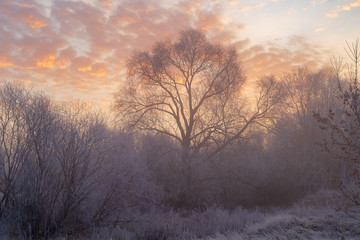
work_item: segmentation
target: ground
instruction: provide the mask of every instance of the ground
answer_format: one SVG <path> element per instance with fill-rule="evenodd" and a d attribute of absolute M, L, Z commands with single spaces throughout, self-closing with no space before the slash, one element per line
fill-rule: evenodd
<path fill-rule="evenodd" d="M 91 239 L 142 239 L 207 240 L 276 239 L 282 240 L 285 239 L 331 239 L 360 239 L 360 230 L 359 226 L 360 214 L 355 212 L 351 208 L 346 212 L 346 207 L 351 207 L 351 204 L 342 198 L 340 194 L 333 191 L 326 190 L 322 190 L 305 198 L 289 207 L 273 207 L 269 209 L 244 209 L 240 207 L 232 211 L 227 210 L 220 207 L 213 206 L 202 212 L 193 211 L 189 212 L 170 211 L 142 216 L 140 220 L 125 229 L 119 227 L 115 229 L 102 228 L 92 232 Z"/>

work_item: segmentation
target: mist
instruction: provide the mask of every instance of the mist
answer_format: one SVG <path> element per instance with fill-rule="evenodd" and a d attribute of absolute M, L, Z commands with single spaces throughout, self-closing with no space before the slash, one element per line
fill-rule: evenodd
<path fill-rule="evenodd" d="M 112 111 L 96 110 L 84 102 L 55 100 L 44 92 L 28 88 L 21 83 L 5 82 L 0 87 L 0 234 L 3 239 L 51 239 L 55 238 L 104 239 L 355 239 L 359 236 L 359 144 L 360 128 L 358 74 L 360 57 L 358 41 L 346 45 L 349 61 L 332 58 L 332 65 L 316 68 L 306 65 L 294 67 L 286 71 L 262 76 L 249 85 L 241 59 L 235 48 L 211 42 L 202 31 L 191 28 L 179 33 L 177 40 L 158 42 L 151 49 L 134 51 L 127 61 L 127 77 L 115 93 Z"/>

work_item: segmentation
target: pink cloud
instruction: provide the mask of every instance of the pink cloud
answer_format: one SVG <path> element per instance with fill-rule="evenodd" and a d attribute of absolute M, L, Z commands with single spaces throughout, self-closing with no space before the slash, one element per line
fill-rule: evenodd
<path fill-rule="evenodd" d="M 327 55 L 327 51 L 318 45 L 310 44 L 307 38 L 295 35 L 280 41 L 272 41 L 262 45 L 257 45 L 245 48 L 242 52 L 240 49 L 240 55 L 243 60 L 243 65 L 250 79 L 255 79 L 264 74 L 279 74 L 297 66 L 306 65 L 313 67 L 320 66 L 320 64 L 326 61 L 323 57 Z"/>
<path fill-rule="evenodd" d="M 235 46 L 239 51 L 243 61 L 244 68 L 250 77 L 285 69 L 294 63 L 299 64 L 314 61 L 315 48 L 304 39 L 298 38 L 290 39 L 286 46 L 270 45 L 252 45 L 250 39 L 239 38 L 238 34 L 246 27 L 242 24 L 225 20 L 223 9 L 214 3 L 211 7 L 201 8 L 202 1 L 195 1 L 185 0 L 170 4 L 162 1 L 150 0 L 127 0 L 119 2 L 108 0 L 100 0 L 97 4 L 91 5 L 83 1 L 54 1 L 50 10 L 36 1 L 32 0 L 17 3 L 9 0 L 3 0 L 0 4 L 0 71 L 2 78 L 25 81 L 32 81 L 35 85 L 48 86 L 48 91 L 57 91 L 64 95 L 72 93 L 94 98 L 98 95 L 102 96 L 115 89 L 124 77 L 126 59 L 131 55 L 131 51 L 135 49 L 148 49 L 157 41 L 162 41 L 166 39 L 175 39 L 180 31 L 190 27 L 202 29 L 214 42 L 226 44 Z M 108 95 L 111 102 L 112 96 Z"/>

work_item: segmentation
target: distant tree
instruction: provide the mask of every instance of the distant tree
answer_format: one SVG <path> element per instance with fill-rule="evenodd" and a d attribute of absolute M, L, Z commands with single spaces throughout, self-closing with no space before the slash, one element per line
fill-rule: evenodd
<path fill-rule="evenodd" d="M 0 89 L 0 191 L 1 195 L 0 206 L 0 217 L 4 215 L 8 209 L 15 205 L 17 192 L 16 183 L 20 176 L 21 171 L 25 163 L 29 158 L 30 156 L 26 146 L 26 137 L 27 131 L 24 122 L 22 111 L 29 102 L 30 98 L 28 93 L 22 86 L 14 84 L 4 84 Z"/>
<path fill-rule="evenodd" d="M 314 115 L 320 125 L 320 128 L 326 131 L 329 136 L 323 140 L 322 146 L 324 150 L 330 153 L 334 160 L 336 160 L 341 167 L 345 167 L 349 173 L 349 176 L 352 181 L 349 183 L 345 178 L 338 178 L 334 179 L 336 185 L 346 197 L 352 201 L 355 205 L 360 206 L 360 92 L 358 80 L 359 80 L 360 49 L 359 38 L 356 42 L 351 44 L 347 43 L 346 52 L 351 60 L 351 64 L 342 64 L 342 60 L 334 61 L 334 75 L 338 81 L 338 93 L 337 95 L 342 107 L 337 109 L 330 109 L 326 117 L 316 112 Z M 343 74 L 343 70 L 347 68 L 347 73 Z M 346 82 L 346 87 L 342 83 Z"/>
<path fill-rule="evenodd" d="M 156 43 L 150 51 L 135 51 L 128 61 L 128 76 L 125 86 L 119 90 L 116 96 L 116 108 L 123 122 L 128 128 L 152 132 L 168 136 L 180 144 L 180 151 L 181 167 L 185 181 L 184 187 L 188 188 L 191 184 L 192 161 L 198 153 L 206 153 L 207 158 L 211 158 L 237 140 L 243 137 L 248 129 L 253 125 L 267 120 L 275 106 L 281 99 L 282 92 L 274 76 L 266 77 L 257 85 L 260 89 L 260 96 L 250 105 L 246 105 L 242 90 L 246 79 L 240 64 L 240 60 L 235 49 L 210 43 L 204 34 L 197 30 L 191 29 L 181 32 L 179 39 L 174 42 L 167 41 Z M 248 106 L 254 106 L 253 110 Z"/>
<path fill-rule="evenodd" d="M 284 74 L 281 78 L 284 82 L 287 95 L 286 102 L 281 119 L 278 123 L 277 133 L 276 137 L 277 139 L 274 143 L 277 154 L 287 154 L 282 157 L 288 159 L 297 174 L 292 174 L 292 178 L 296 175 L 299 177 L 304 176 L 308 177 L 294 180 L 299 184 L 301 183 L 308 188 L 314 187 L 320 183 L 322 175 L 318 174 L 318 170 L 322 168 L 325 155 L 316 143 L 321 140 L 324 134 L 320 130 L 316 121 L 313 117 L 313 112 L 325 113 L 329 107 L 335 107 L 335 103 L 333 91 L 335 89 L 330 69 L 326 68 L 315 70 L 311 70 L 307 67 L 300 67 L 288 73 Z M 282 150 L 276 149 L 276 144 L 281 144 L 277 146 Z"/>

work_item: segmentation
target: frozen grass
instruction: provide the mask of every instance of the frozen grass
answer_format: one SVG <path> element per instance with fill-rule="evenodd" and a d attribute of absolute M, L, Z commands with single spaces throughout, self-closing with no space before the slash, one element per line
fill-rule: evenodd
<path fill-rule="evenodd" d="M 223 234 L 218 233 L 214 236 L 207 237 L 202 239 L 210 240 L 235 239 L 233 240 L 246 239 L 289 239 L 355 239 L 359 239 L 360 234 L 360 230 L 358 227 L 358 222 L 353 219 L 340 219 L 336 216 L 329 215 L 327 218 L 318 217 L 298 218 L 298 217 L 284 214 L 284 215 L 269 216 L 264 222 L 253 225 L 249 225 L 245 231 L 227 233 Z"/>
<path fill-rule="evenodd" d="M 175 212 L 162 213 L 155 216 L 151 216 L 147 219 L 145 224 L 136 229 L 138 239 L 187 239 L 211 236 L 215 235 L 217 233 L 225 233 L 233 231 L 242 231 L 248 225 L 262 221 L 265 217 L 264 214 L 257 210 L 248 210 L 239 208 L 231 212 L 225 209 L 213 206 L 202 212 L 185 212 L 181 213 Z"/>
<path fill-rule="evenodd" d="M 213 206 L 202 212 L 183 212 L 181 213 L 172 211 L 145 217 L 142 224 L 137 225 L 134 229 L 134 234 L 133 239 L 170 239 L 183 240 L 187 239 L 198 240 L 214 240 L 265 239 L 355 239 L 359 239 L 360 233 L 360 229 L 358 225 L 360 217 L 348 214 L 342 211 L 335 210 L 344 204 L 338 194 L 330 191 L 321 191 L 316 194 L 310 196 L 290 208 L 275 208 L 264 210 L 257 209 L 253 210 L 238 208 L 233 211 L 229 211 L 225 209 Z"/>
<path fill-rule="evenodd" d="M 253 209 L 251 210 L 240 208 L 230 211 L 220 207 L 213 206 L 208 208 L 203 212 L 195 211 L 154 211 L 143 216 L 135 222 L 114 228 L 104 227 L 99 227 L 95 228 L 78 239 L 90 239 L 94 240 L 103 239 L 134 240 L 238 240 L 257 239 L 261 240 L 274 239 L 282 240 L 289 239 L 312 239 L 317 240 L 360 239 L 360 230 L 359 226 L 360 214 L 348 214 L 343 211 L 336 210 L 349 203 L 342 199 L 340 194 L 330 191 L 321 191 L 315 194 L 311 195 L 289 208 Z"/>
<path fill-rule="evenodd" d="M 231 232 L 225 233 L 217 232 L 217 234 L 203 238 L 193 238 L 193 240 L 197 239 L 210 240 L 218 240 L 260 239 L 258 240 L 267 239 L 320 239 L 360 239 L 359 215 L 349 214 L 335 209 L 346 204 L 336 193 L 327 191 L 322 191 L 314 195 L 309 196 L 305 199 L 297 204 L 293 207 L 288 209 L 280 209 L 277 211 L 272 211 L 266 215 L 263 219 L 255 223 L 247 225 L 243 231 L 236 230 Z"/>

